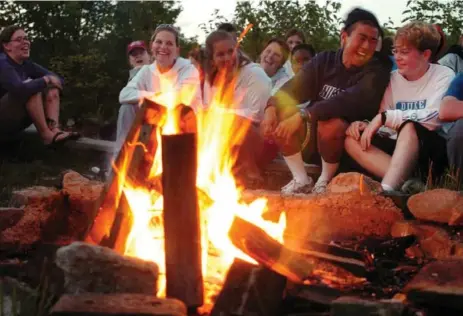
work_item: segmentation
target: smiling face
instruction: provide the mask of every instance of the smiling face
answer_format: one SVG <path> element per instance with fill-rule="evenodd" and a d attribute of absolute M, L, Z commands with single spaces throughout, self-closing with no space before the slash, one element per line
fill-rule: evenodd
<path fill-rule="evenodd" d="M 379 32 L 376 27 L 359 22 L 353 25 L 349 36 L 348 31 L 342 31 L 341 38 L 343 50 L 343 64 L 348 68 L 352 66 L 361 67 L 370 61 L 375 51 L 378 42 Z"/>
<path fill-rule="evenodd" d="M 230 38 L 230 39 L 219 40 L 213 44 L 212 65 L 218 70 L 232 71 L 235 66 L 236 66 L 237 62 L 237 57 L 235 51 L 235 44 L 234 40 Z"/>
<path fill-rule="evenodd" d="M 26 33 L 21 28 L 13 33 L 9 42 L 4 44 L 4 51 L 14 60 L 19 63 L 21 63 L 29 58 L 30 54 L 30 42 L 28 38 Z"/>
<path fill-rule="evenodd" d="M 425 74 L 429 66 L 429 61 L 432 54 L 430 50 L 428 49 L 422 52 L 415 47 L 411 45 L 405 39 L 399 38 L 395 42 L 393 51 L 399 73 L 408 80 L 416 80 Z"/>
<path fill-rule="evenodd" d="M 260 59 L 260 64 L 269 77 L 271 77 L 281 68 L 285 61 L 283 51 L 281 46 L 277 42 L 272 42 L 267 46 L 261 54 Z"/>
<path fill-rule="evenodd" d="M 174 33 L 164 30 L 156 34 L 151 47 L 153 56 L 157 63 L 160 68 L 168 68 L 172 67 L 175 61 L 179 54 L 179 48 L 176 43 L 176 39 Z"/>
<path fill-rule="evenodd" d="M 129 52 L 129 63 L 132 68 L 134 68 L 149 64 L 150 62 L 150 57 L 148 53 L 145 49 L 141 48 L 136 48 Z"/>
<path fill-rule="evenodd" d="M 303 39 L 298 35 L 294 35 L 287 38 L 286 43 L 288 44 L 290 51 L 292 51 L 294 47 L 298 45 L 303 43 Z"/>
<path fill-rule="evenodd" d="M 292 64 L 292 68 L 295 74 L 299 72 L 301 68 L 313 58 L 312 54 L 308 51 L 305 49 L 299 49 L 292 55 L 291 60 Z"/>

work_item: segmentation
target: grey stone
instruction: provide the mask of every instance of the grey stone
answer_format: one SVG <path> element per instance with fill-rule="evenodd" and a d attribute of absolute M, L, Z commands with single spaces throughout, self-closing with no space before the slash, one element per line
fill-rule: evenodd
<path fill-rule="evenodd" d="M 111 249 L 82 242 L 75 242 L 70 245 L 58 249 L 56 256 L 56 265 L 64 271 L 66 293 L 75 294 L 88 292 L 95 293 L 135 293 L 151 295 L 156 295 L 157 289 L 157 281 L 159 269 L 156 263 L 121 255 Z"/>
<path fill-rule="evenodd" d="M 331 308 L 331 316 L 360 316 L 358 315 L 367 316 L 399 316 L 403 315 L 405 307 L 403 303 L 399 300 L 379 300 L 377 301 L 361 299 L 362 298 L 352 297 L 347 296 L 345 297 L 341 297 L 337 299 L 332 303 Z"/>

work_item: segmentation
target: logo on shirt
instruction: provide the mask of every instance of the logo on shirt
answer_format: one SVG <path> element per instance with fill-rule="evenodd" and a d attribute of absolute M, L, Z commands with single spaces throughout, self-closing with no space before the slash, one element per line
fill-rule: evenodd
<path fill-rule="evenodd" d="M 325 84 L 321 90 L 319 94 L 319 96 L 323 99 L 329 99 L 344 91 L 344 90 L 341 89 L 333 86 L 327 85 Z"/>
<path fill-rule="evenodd" d="M 396 109 L 404 111 L 409 110 L 419 110 L 424 109 L 426 108 L 427 100 L 425 99 L 426 100 L 410 101 L 398 101 L 396 104 Z"/>

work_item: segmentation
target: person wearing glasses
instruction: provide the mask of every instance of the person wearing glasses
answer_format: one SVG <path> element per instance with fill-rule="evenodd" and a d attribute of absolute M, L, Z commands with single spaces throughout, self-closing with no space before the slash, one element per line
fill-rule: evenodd
<path fill-rule="evenodd" d="M 179 56 L 180 49 L 179 44 L 179 34 L 175 27 L 165 24 L 161 24 L 155 30 L 151 39 L 151 52 L 154 59 L 154 63 L 142 67 L 132 80 L 121 90 L 118 101 L 122 104 L 130 104 L 135 107 L 140 106 L 145 98 L 162 105 L 169 106 L 182 104 L 191 107 L 195 112 L 201 107 L 200 78 L 199 73 L 195 66 L 188 60 Z"/>
<path fill-rule="evenodd" d="M 77 133 L 61 131 L 58 124 L 59 120 L 60 92 L 63 88 L 63 79 L 50 71 L 30 60 L 30 53 L 31 43 L 24 29 L 19 26 L 13 25 L 4 28 L 0 34 L 0 135 L 4 138 L 8 138 L 22 131 L 33 122 L 44 144 L 48 146 L 60 144 L 70 139 L 76 139 L 81 136 Z"/>
<path fill-rule="evenodd" d="M 384 191 L 398 191 L 417 166 L 420 170 L 422 176 L 427 177 L 430 164 L 434 172 L 433 176 L 438 175 L 443 172 L 447 164 L 446 149 L 446 141 L 441 133 L 442 122 L 439 118 L 439 111 L 442 99 L 454 77 L 453 71 L 445 66 L 432 63 L 434 56 L 438 51 L 440 36 L 434 25 L 421 22 L 412 22 L 400 28 L 395 35 L 393 52 L 398 68 L 390 74 L 390 82 L 383 96 L 379 112 L 370 123 L 357 121 L 352 123 L 346 132 L 345 149 L 350 156 L 366 170 L 382 180 L 381 184 Z"/>

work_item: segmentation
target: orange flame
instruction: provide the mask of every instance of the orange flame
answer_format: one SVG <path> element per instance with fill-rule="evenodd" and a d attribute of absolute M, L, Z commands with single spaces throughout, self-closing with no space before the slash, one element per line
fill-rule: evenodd
<path fill-rule="evenodd" d="M 218 77 L 218 90 L 207 111 L 197 111 L 198 157 L 197 188 L 201 191 L 199 198 L 201 224 L 203 271 L 206 303 L 211 303 L 211 296 L 215 295 L 220 288 L 235 257 L 253 263 L 257 262 L 233 246 L 227 234 L 235 216 L 241 217 L 266 231 L 275 240 L 282 242 L 284 229 L 286 224 L 283 215 L 278 223 L 268 222 L 261 217 L 266 208 L 266 199 L 258 199 L 249 204 L 240 202 L 242 188 L 238 188 L 232 173 L 232 168 L 236 161 L 236 155 L 232 150 L 234 144 L 239 144 L 247 133 L 249 125 L 239 124 L 235 115 L 227 114 L 219 110 L 233 103 L 234 82 L 225 84 L 225 73 L 220 73 Z M 133 214 L 133 226 L 127 240 L 125 254 L 156 262 L 159 266 L 161 276 L 159 280 L 158 295 L 164 295 L 165 284 L 164 239 L 162 216 L 163 197 L 160 192 L 150 191 L 144 187 L 132 187 L 125 182 L 124 191 Z M 162 173 L 161 152 L 161 134 L 172 134 L 179 133 L 179 118 L 174 111 L 179 99 L 183 99 L 182 91 L 175 91 L 174 95 L 166 92 L 161 96 L 154 97 L 154 101 L 167 107 L 166 117 L 156 135 L 158 144 L 150 174 L 151 178 Z M 163 83 L 169 92 L 169 83 Z M 190 95 L 196 92 L 186 91 Z"/>

